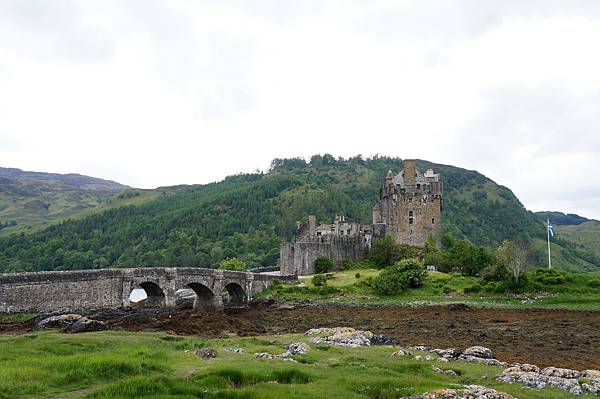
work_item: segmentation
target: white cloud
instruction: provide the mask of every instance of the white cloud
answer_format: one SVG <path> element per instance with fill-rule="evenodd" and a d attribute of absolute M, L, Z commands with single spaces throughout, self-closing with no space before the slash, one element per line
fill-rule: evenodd
<path fill-rule="evenodd" d="M 600 55 L 595 49 L 600 38 L 600 3 L 596 1 L 557 1 L 545 0 L 486 2 L 478 0 L 434 1 L 240 1 L 174 2 L 152 1 L 7 1 L 0 3 L 0 161 L 1 165 L 48 171 L 85 173 L 143 187 L 218 180 L 228 174 L 267 167 L 271 158 L 329 152 L 341 156 L 380 154 L 420 158 L 477 169 L 514 190 L 528 208 L 562 210 L 600 218 L 600 184 L 592 177 L 600 171 L 595 160 L 599 154 Z"/>

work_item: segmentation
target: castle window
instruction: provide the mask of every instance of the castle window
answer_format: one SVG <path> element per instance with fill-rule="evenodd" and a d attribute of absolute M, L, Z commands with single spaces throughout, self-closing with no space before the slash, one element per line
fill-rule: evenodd
<path fill-rule="evenodd" d="M 417 184 L 416 188 L 417 186 L 417 190 L 420 190 L 421 186 L 420 184 Z"/>
<path fill-rule="evenodd" d="M 413 224 L 413 219 L 411 216 L 409 219 L 409 224 Z"/>
<path fill-rule="evenodd" d="M 435 218 L 433 218 L 431 220 L 433 225 L 434 223 L 435 225 Z"/>
<path fill-rule="evenodd" d="M 409 217 L 413 217 L 413 211 L 411 211 L 413 210 L 409 211 Z"/>

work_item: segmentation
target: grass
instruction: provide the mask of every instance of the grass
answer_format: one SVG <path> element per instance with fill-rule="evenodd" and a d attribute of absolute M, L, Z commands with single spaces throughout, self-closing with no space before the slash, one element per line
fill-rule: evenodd
<path fill-rule="evenodd" d="M 472 306 L 512 308 L 554 308 L 578 310 L 600 310 L 600 287 L 590 286 L 590 280 L 599 279 L 598 275 L 590 274 L 572 274 L 569 281 L 557 284 L 541 284 L 536 281 L 533 272 L 530 277 L 531 282 L 529 291 L 514 293 L 494 293 L 493 286 L 476 288 L 482 285 L 478 278 L 451 273 L 430 272 L 423 287 L 416 289 L 410 289 L 400 295 L 392 296 L 378 296 L 367 284 L 368 280 L 378 275 L 379 271 L 375 269 L 359 269 L 330 273 L 326 286 L 316 287 L 312 284 L 312 276 L 300 276 L 300 284 L 296 286 L 276 286 L 259 294 L 261 297 L 271 296 L 278 300 L 286 302 L 301 302 L 306 301 L 320 303 L 374 304 L 395 305 L 423 305 L 461 302 Z M 358 272 L 360 278 L 355 278 Z M 479 292 L 468 292 L 474 290 Z"/>
<path fill-rule="evenodd" d="M 191 338 L 166 339 L 163 333 L 134 333 L 104 332 L 75 335 L 65 335 L 52 331 L 43 331 L 34 339 L 23 336 L 0 336 L 0 398 L 82 397 L 103 399 L 118 398 L 358 398 L 374 399 L 409 396 L 444 387 L 456 387 L 465 384 L 479 384 L 510 393 L 522 399 L 537 398 L 562 398 L 568 396 L 564 391 L 546 388 L 542 390 L 528 389 L 496 382 L 493 377 L 500 372 L 499 368 L 460 362 L 444 363 L 392 357 L 393 348 L 384 346 L 349 348 L 314 346 L 304 335 L 287 335 L 253 338 L 232 337 L 207 341 Z M 308 342 L 312 349 L 305 355 L 295 357 L 299 363 L 277 360 L 255 359 L 254 352 L 282 353 L 288 344 L 299 341 Z M 187 348 L 194 348 L 198 344 L 212 346 L 218 353 L 216 360 L 202 360 Z M 454 377 L 433 373 L 431 365 L 455 370 L 460 376 Z M 228 352 L 225 348 L 244 347 L 245 353 Z"/>

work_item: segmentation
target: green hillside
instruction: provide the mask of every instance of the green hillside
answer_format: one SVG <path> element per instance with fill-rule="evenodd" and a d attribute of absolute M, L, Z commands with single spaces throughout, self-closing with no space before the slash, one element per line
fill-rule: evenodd
<path fill-rule="evenodd" d="M 303 220 L 313 212 L 321 221 L 331 221 L 336 214 L 345 214 L 349 220 L 367 223 L 371 221 L 371 207 L 376 199 L 382 177 L 390 169 L 397 172 L 402 169 L 402 159 L 385 157 L 340 159 L 326 155 L 312 157 L 310 163 L 300 159 L 275 159 L 268 173 L 235 175 L 217 183 L 174 190 L 171 195 L 162 195 L 139 205 L 116 207 L 75 220 L 69 220 L 32 234 L 0 237 L 0 271 L 77 269 L 107 267 L 162 266 L 212 266 L 224 258 L 242 257 L 249 266 L 273 265 L 278 261 L 280 239 L 292 237 L 297 220 Z M 527 211 L 510 190 L 495 183 L 477 172 L 418 160 L 417 165 L 421 170 L 431 167 L 440 174 L 445 186 L 443 222 L 445 232 L 481 245 L 496 246 L 505 238 L 519 238 L 543 240 L 545 232 L 543 225 L 533 213 Z M 589 264 L 578 258 L 578 248 L 571 248 L 566 251 L 574 258 L 570 263 L 574 269 L 589 270 Z M 541 248 L 536 255 L 543 265 L 544 254 Z"/>
<path fill-rule="evenodd" d="M 16 232 L 31 232 L 43 228 L 52 223 L 86 211 L 106 202 L 115 196 L 115 201 L 120 202 L 117 194 L 128 188 L 128 187 L 115 182 L 76 174 L 59 174 L 23 171 L 19 169 L 9 168 L 0 168 L 0 235 L 6 235 Z"/>

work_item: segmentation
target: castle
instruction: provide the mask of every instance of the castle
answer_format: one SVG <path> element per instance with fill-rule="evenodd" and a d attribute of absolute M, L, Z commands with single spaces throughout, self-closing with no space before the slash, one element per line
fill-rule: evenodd
<path fill-rule="evenodd" d="M 396 243 L 423 246 L 431 236 L 438 244 L 441 237 L 441 221 L 443 186 L 439 179 L 439 174 L 435 174 L 430 168 L 423 174 L 417 170 L 415 160 L 404 160 L 404 170 L 395 175 L 389 170 L 379 191 L 379 198 L 372 210 L 373 224 L 348 223 L 343 216 L 337 216 L 333 224 L 318 224 L 315 215 L 310 215 L 306 224 L 297 223 L 295 241 L 283 243 L 280 250 L 280 265 L 281 273 L 302 275 L 314 273 L 314 261 L 321 256 L 329 257 L 338 264 L 349 259 L 356 260 L 368 254 L 373 238 L 387 235 L 392 237 Z"/>

